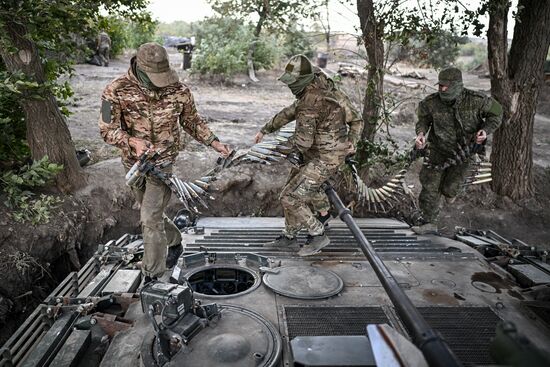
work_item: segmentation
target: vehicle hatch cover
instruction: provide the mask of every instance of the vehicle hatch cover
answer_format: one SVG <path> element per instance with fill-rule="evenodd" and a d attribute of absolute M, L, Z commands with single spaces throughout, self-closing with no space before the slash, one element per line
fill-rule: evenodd
<path fill-rule="evenodd" d="M 335 273 L 331 271 L 311 266 L 285 266 L 272 269 L 264 274 L 263 279 L 264 284 L 275 292 L 284 296 L 301 299 L 319 299 L 331 297 L 341 292 L 343 288 L 343 280 Z"/>

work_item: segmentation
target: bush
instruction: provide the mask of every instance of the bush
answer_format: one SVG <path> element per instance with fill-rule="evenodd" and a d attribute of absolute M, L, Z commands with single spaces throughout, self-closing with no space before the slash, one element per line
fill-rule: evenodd
<path fill-rule="evenodd" d="M 11 211 L 10 215 L 15 221 L 22 222 L 30 222 L 33 224 L 47 223 L 50 218 L 50 209 L 61 201 L 50 195 L 41 194 L 38 198 L 32 198 L 36 195 L 28 189 L 42 187 L 51 182 L 56 175 L 64 168 L 60 165 L 50 163 L 46 155 L 42 159 L 24 167 L 17 171 L 9 171 L 0 176 L 0 181 L 3 190 L 7 195 L 7 200 L 5 204 Z"/>
<path fill-rule="evenodd" d="M 0 90 L 0 172 L 18 165 L 26 160 L 30 155 L 29 147 L 26 141 L 26 125 L 24 119 L 24 113 L 18 101 L 20 97 L 20 93 L 17 88 L 13 79 L 17 79 L 16 76 L 11 76 L 6 72 L 4 64 L 0 61 Z"/>
<path fill-rule="evenodd" d="M 202 74 L 215 74 L 227 77 L 247 70 L 247 57 L 249 46 L 254 39 L 252 25 L 243 25 L 241 21 L 229 18 L 212 17 L 197 24 L 196 30 L 196 51 L 193 58 L 193 71 Z M 280 58 L 276 40 L 273 36 L 261 36 L 257 42 L 254 57 L 254 64 L 256 69 L 269 69 Z"/>
<path fill-rule="evenodd" d="M 122 54 L 125 48 L 136 49 L 143 43 L 155 41 L 155 33 L 159 22 L 153 20 L 150 13 L 144 13 L 138 17 L 131 19 L 124 18 L 120 16 L 112 15 L 98 18 L 98 31 L 103 30 L 108 34 L 111 39 L 111 55 L 116 56 Z M 95 42 L 93 46 L 95 52 Z"/>
<path fill-rule="evenodd" d="M 297 54 L 305 54 L 309 59 L 313 58 L 314 54 L 313 43 L 312 45 L 311 37 L 303 30 L 298 30 L 297 28 L 293 28 L 284 33 L 282 40 L 282 46 L 284 55 L 289 58 Z"/>

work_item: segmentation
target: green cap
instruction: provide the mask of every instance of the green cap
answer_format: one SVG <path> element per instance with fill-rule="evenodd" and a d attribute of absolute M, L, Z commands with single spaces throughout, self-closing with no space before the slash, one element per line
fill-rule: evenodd
<path fill-rule="evenodd" d="M 439 74 L 438 79 L 438 83 L 435 84 L 438 84 L 448 86 L 453 83 L 456 82 L 462 82 L 462 73 L 460 69 L 454 67 L 450 67 L 450 68 L 443 69 Z"/>
<path fill-rule="evenodd" d="M 157 87 L 162 88 L 180 81 L 176 71 L 170 67 L 168 56 L 165 48 L 159 44 L 154 42 L 150 42 L 141 45 L 138 50 L 136 56 L 137 67 L 142 71 L 145 72 L 153 84 Z"/>
<path fill-rule="evenodd" d="M 278 80 L 288 85 L 295 83 L 298 79 L 301 76 L 313 74 L 313 68 L 311 63 L 309 59 L 304 55 L 300 54 L 292 57 L 287 64 L 285 68 L 285 72 L 278 78 Z"/>

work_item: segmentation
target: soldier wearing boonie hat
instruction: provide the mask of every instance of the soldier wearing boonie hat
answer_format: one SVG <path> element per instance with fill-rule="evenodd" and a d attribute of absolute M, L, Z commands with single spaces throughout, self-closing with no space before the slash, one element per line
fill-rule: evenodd
<path fill-rule="evenodd" d="M 222 144 L 208 127 L 206 122 L 197 112 L 192 93 L 186 85 L 180 82 L 176 71 L 170 67 L 168 54 L 162 45 L 151 42 L 140 46 L 135 57 L 131 59 L 129 70 L 126 74 L 117 78 L 106 87 L 102 96 L 101 114 L 99 122 L 100 133 L 106 142 L 121 149 L 123 164 L 127 170 L 136 162 L 143 153 L 150 149 L 162 152 L 158 160 L 167 164 L 163 169 L 170 171 L 182 145 L 181 129 L 203 144 L 210 146 L 223 155 L 228 156 L 230 151 L 226 145 Z M 164 183 L 153 177 L 146 177 L 133 190 L 137 200 L 140 204 L 140 216 L 142 227 L 144 250 L 142 269 L 146 282 L 163 275 L 166 268 L 174 265 L 182 251 L 181 234 L 175 225 L 163 214 L 172 192 Z"/>
<path fill-rule="evenodd" d="M 441 71 L 438 76 L 438 92 L 431 94 L 421 101 L 417 110 L 418 121 L 416 125 L 416 148 L 423 149 L 429 142 L 429 159 L 433 166 L 439 165 L 456 155 L 457 146 L 464 142 L 482 144 L 489 134 L 493 133 L 500 125 L 502 118 L 502 107 L 497 101 L 483 93 L 464 88 L 462 74 L 459 68 L 451 67 Z M 438 216 L 440 199 L 442 194 L 451 204 L 459 191 L 469 167 L 469 161 L 442 169 L 438 169 L 424 165 L 419 175 L 422 188 L 419 198 L 419 203 L 425 223 L 420 226 L 412 227 L 417 234 L 424 234 L 437 231 L 436 221 Z"/>

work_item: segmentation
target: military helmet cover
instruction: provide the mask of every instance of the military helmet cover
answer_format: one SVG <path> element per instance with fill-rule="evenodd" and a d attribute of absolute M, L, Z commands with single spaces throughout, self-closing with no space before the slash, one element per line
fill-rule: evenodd
<path fill-rule="evenodd" d="M 159 44 L 154 42 L 150 42 L 141 45 L 138 49 L 136 56 L 137 67 L 142 71 L 145 72 L 153 84 L 157 87 L 162 88 L 180 81 L 176 71 L 170 67 L 168 55 L 164 47 Z"/>
<path fill-rule="evenodd" d="M 277 79 L 288 85 L 293 84 L 298 81 L 299 77 L 308 75 L 313 74 L 313 69 L 312 65 L 310 61 L 305 55 L 300 54 L 292 57 L 287 64 L 284 73 Z"/>

